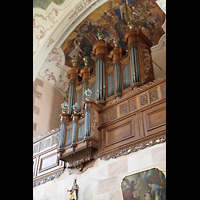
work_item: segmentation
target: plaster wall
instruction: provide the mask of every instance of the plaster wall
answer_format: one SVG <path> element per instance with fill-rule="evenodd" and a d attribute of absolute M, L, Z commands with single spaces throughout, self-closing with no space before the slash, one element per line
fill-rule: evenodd
<path fill-rule="evenodd" d="M 60 91 L 56 88 L 49 82 L 45 80 L 37 79 L 34 81 L 35 93 L 36 93 L 33 97 L 33 138 L 38 137 L 36 136 L 42 135 L 51 130 L 59 127 L 59 116 L 61 112 L 60 104 L 63 102 L 63 96 Z"/>
<path fill-rule="evenodd" d="M 79 200 L 106 200 L 104 199 L 113 200 L 122 200 L 121 187 L 121 183 L 122 179 L 126 176 L 137 172 L 143 170 L 153 167 L 158 167 L 166 173 L 166 142 L 156 145 L 130 154 L 106 161 L 99 159 L 95 161 L 94 166 L 88 169 L 82 174 L 71 174 L 70 176 L 66 170 L 61 176 L 43 184 L 33 187 L 33 200 L 63 200 L 70 199 L 69 191 L 68 193 L 66 189 L 71 189 L 72 183 L 75 177 L 79 186 Z"/>

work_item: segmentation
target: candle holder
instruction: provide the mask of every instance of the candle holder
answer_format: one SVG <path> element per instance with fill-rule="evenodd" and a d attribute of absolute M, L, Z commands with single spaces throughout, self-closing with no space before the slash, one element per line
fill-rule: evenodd
<path fill-rule="evenodd" d="M 86 97 L 86 101 L 90 101 L 91 96 L 92 92 L 88 87 L 87 91 L 86 89 L 84 93 Z"/>

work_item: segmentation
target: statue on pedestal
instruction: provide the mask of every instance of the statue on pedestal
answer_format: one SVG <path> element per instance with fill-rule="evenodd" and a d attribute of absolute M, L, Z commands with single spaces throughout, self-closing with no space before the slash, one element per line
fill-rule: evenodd
<path fill-rule="evenodd" d="M 69 193 L 70 191 L 70 196 L 71 194 L 70 199 L 71 200 L 78 200 L 78 191 L 79 187 L 76 182 L 76 179 L 74 179 L 73 184 L 71 190 L 67 190 Z"/>

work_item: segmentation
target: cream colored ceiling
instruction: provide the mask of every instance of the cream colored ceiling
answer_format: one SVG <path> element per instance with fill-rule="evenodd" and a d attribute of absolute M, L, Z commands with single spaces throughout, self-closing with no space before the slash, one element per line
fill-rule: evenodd
<path fill-rule="evenodd" d="M 65 65 L 65 61 L 64 54 L 60 47 L 65 40 L 78 25 L 79 23 L 96 9 L 103 4 L 109 0 L 68 0 L 63 3 L 59 5 L 52 2 L 49 5 L 45 10 L 37 7 L 33 8 L 33 82 L 37 78 L 43 79 L 48 81 L 52 84 L 64 95 L 68 87 L 68 80 L 66 77 L 67 72 L 70 68 Z M 160 40 L 158 44 L 152 48 L 152 53 L 155 49 L 157 51 L 162 48 L 165 35 L 163 35 Z M 166 0 L 158 0 L 157 3 L 166 14 Z M 165 22 L 162 26 L 165 32 Z"/>

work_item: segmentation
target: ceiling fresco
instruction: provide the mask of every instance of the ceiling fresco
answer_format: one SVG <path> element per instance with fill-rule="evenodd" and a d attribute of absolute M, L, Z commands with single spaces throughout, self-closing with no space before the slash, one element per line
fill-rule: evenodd
<path fill-rule="evenodd" d="M 42 8 L 46 10 L 46 9 L 50 4 L 52 1 L 55 1 L 53 2 L 59 5 L 62 4 L 65 0 L 33 0 L 33 8 L 40 7 L 38 8 Z"/>
<path fill-rule="evenodd" d="M 127 24 L 130 19 L 134 19 L 134 28 L 139 29 L 152 41 L 153 45 L 156 45 L 161 37 L 165 33 L 161 27 L 165 20 L 165 15 L 164 13 L 155 2 L 157 0 L 126 0 L 126 5 L 124 0 L 111 0 L 101 6 L 92 13 L 80 23 L 64 42 L 61 46 L 61 48 L 64 52 L 65 56 L 65 65 L 72 67 L 72 59 L 75 54 L 78 54 L 78 64 L 80 67 L 84 67 L 83 60 L 83 56 L 88 56 L 92 67 L 94 63 L 91 53 L 93 45 L 95 45 L 98 40 L 97 35 L 98 28 L 104 28 L 104 40 L 109 43 L 114 47 L 113 41 L 115 37 L 119 37 L 119 44 L 122 48 L 127 49 L 126 45 L 123 41 L 125 33 L 128 31 Z"/>

